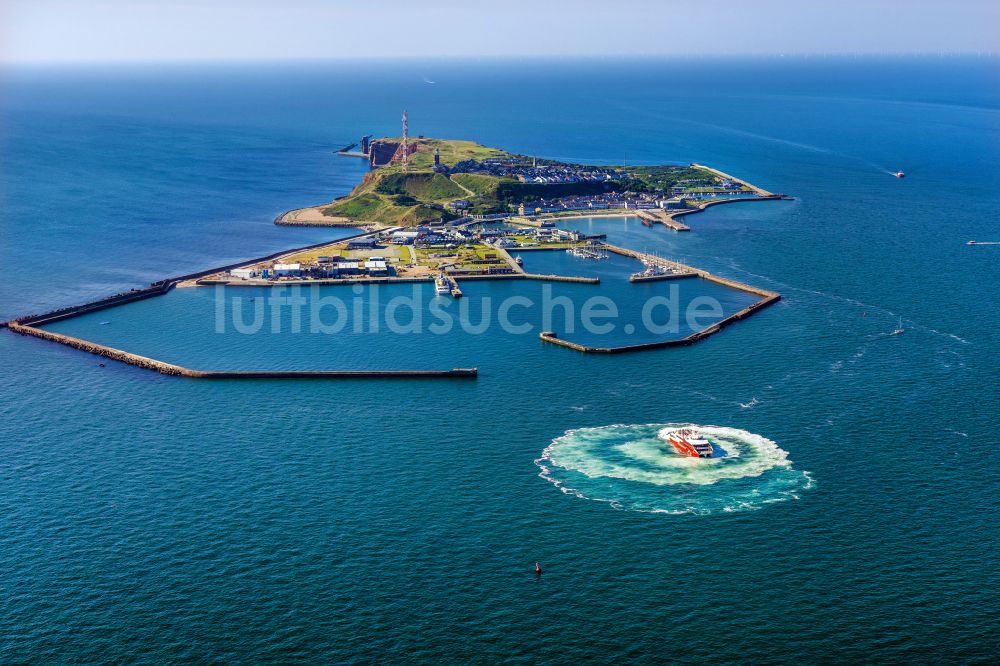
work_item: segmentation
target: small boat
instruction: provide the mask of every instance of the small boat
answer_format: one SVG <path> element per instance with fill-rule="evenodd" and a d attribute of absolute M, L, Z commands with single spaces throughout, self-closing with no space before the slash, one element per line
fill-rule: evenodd
<path fill-rule="evenodd" d="M 668 434 L 667 439 L 670 444 L 681 454 L 686 456 L 700 458 L 707 458 L 712 457 L 714 451 L 712 445 L 696 430 L 692 428 L 682 428 Z"/>
<path fill-rule="evenodd" d="M 905 330 L 902 323 L 901 317 L 900 316 L 899 321 L 897 327 L 892 333 L 892 335 L 897 335 L 902 334 Z"/>
<path fill-rule="evenodd" d="M 519 254 L 518 256 L 515 257 L 515 263 L 519 266 L 523 266 L 523 261 Z"/>
<path fill-rule="evenodd" d="M 902 171 L 898 171 L 894 173 L 895 177 L 901 179 L 905 177 L 905 173 Z"/>
<path fill-rule="evenodd" d="M 973 240 L 969 240 L 968 242 L 967 240 L 967 245 L 976 245 L 977 243 L 977 241 Z"/>
<path fill-rule="evenodd" d="M 102 321 L 101 320 L 100 325 L 108 325 L 112 322 L 108 321 Z"/>

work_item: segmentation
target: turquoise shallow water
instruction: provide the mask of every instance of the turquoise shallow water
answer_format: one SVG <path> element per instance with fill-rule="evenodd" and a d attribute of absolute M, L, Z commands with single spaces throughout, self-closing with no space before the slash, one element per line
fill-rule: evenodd
<path fill-rule="evenodd" d="M 313 65 L 233 69 L 18 71 L 3 74 L 0 315 L 9 316 L 72 303 L 170 275 L 331 237 L 338 232 L 276 228 L 269 222 L 282 210 L 342 194 L 362 174 L 361 164 L 329 153 L 363 132 L 390 133 L 404 104 L 418 133 L 466 137 L 548 157 L 603 160 L 706 162 L 797 198 L 791 202 L 723 206 L 689 218 L 693 231 L 681 235 L 620 220 L 583 220 L 572 224 L 783 294 L 782 302 L 693 347 L 614 357 L 588 356 L 539 342 L 536 335 L 216 335 L 212 290 L 188 290 L 58 326 L 191 365 L 237 362 L 260 368 L 304 367 L 316 358 L 333 367 L 478 365 L 478 381 L 192 382 L 155 375 L 31 339 L 0 333 L 0 661 L 199 660 L 272 661 L 705 661 L 987 661 L 997 650 L 996 470 L 998 261 L 994 246 L 966 246 L 966 239 L 999 240 L 995 212 L 1000 204 L 1000 101 L 995 60 L 902 60 L 507 64 Z M 656 431 L 673 422 L 733 428 L 728 472 L 680 469 L 656 447 Z M 519 293 L 524 284 L 470 286 L 470 297 Z M 706 81 L 712 89 L 678 104 L 675 93 Z M 560 268 L 570 257 L 524 257 Z M 887 336 L 901 316 L 907 333 Z M 579 271 L 615 270 L 596 261 Z"/>

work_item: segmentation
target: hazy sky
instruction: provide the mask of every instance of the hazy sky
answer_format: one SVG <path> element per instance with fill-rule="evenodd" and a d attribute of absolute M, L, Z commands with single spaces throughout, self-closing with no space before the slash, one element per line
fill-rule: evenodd
<path fill-rule="evenodd" d="M 582 55 L 649 55 L 1000 52 L 1000 1 L 994 0 L 497 0 L 488 3 L 477 0 L 364 0 L 242 0 L 0 0 L 0 60 L 20 62 L 205 60 L 426 56 Z"/>

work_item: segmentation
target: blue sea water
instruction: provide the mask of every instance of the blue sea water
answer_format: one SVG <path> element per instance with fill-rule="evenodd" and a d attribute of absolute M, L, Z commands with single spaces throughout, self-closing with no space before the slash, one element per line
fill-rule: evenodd
<path fill-rule="evenodd" d="M 720 206 L 687 219 L 693 231 L 682 235 L 620 219 L 579 220 L 571 225 L 782 294 L 781 302 L 694 346 L 612 357 L 586 355 L 492 328 L 485 335 L 216 334 L 214 290 L 189 290 L 57 325 L 143 353 L 198 367 L 480 367 L 477 381 L 201 382 L 161 376 L 4 331 L 0 341 L 0 661 L 234 661 L 596 662 L 628 661 L 990 661 L 997 654 L 997 451 L 1000 246 L 967 246 L 966 240 L 1000 240 L 1000 90 L 996 58 L 613 61 L 370 63 L 4 70 L 0 75 L 0 318 L 67 305 L 172 275 L 334 237 L 346 231 L 274 227 L 274 215 L 342 195 L 364 174 L 364 163 L 331 154 L 363 133 L 392 134 L 405 107 L 414 133 L 463 138 L 539 156 L 613 163 L 705 162 L 796 200 Z M 716 467 L 680 468 L 656 447 L 656 432 L 677 422 L 715 426 L 727 455 Z M 565 255 L 524 257 L 551 272 L 625 270 L 611 261 L 579 267 Z M 542 284 L 470 284 L 467 295 L 502 299 Z M 602 277 L 602 286 L 557 285 L 556 294 L 637 293 Z M 901 317 L 906 333 L 888 336 Z"/>

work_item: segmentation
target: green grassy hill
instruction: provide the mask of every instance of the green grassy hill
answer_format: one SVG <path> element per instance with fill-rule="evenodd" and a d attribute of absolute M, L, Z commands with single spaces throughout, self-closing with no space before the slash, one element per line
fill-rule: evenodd
<path fill-rule="evenodd" d="M 375 192 L 387 195 L 405 195 L 422 202 L 443 202 L 450 201 L 463 197 L 466 193 L 442 174 L 436 173 L 390 173 L 380 179 L 375 187 Z"/>
<path fill-rule="evenodd" d="M 434 173 L 404 173 L 379 170 L 374 172 L 355 188 L 351 195 L 322 209 L 325 215 L 333 217 L 343 217 L 364 222 L 411 226 L 441 219 L 453 219 L 455 215 L 444 209 L 441 204 L 465 196 L 465 192 L 443 175 Z"/>
<path fill-rule="evenodd" d="M 495 195 L 498 187 L 502 179 L 493 176 L 477 174 L 459 173 L 451 176 L 451 179 L 471 191 L 480 196 L 486 196 Z"/>
<path fill-rule="evenodd" d="M 472 141 L 458 140 L 446 140 L 426 138 L 413 140 L 418 150 L 410 156 L 410 164 L 413 169 L 430 169 L 433 165 L 433 155 L 435 148 L 439 150 L 442 164 L 451 166 L 461 161 L 471 159 L 481 160 L 494 157 L 501 157 L 508 156 L 507 152 L 499 149 L 486 147 Z"/>
<path fill-rule="evenodd" d="M 648 188 L 652 190 L 667 190 L 683 181 L 687 184 L 696 183 L 703 183 L 710 186 L 714 181 L 715 175 L 706 170 L 695 167 L 685 166 L 635 166 L 626 168 L 626 172 L 633 178 L 641 182 Z"/>
<path fill-rule="evenodd" d="M 432 171 L 434 150 L 439 149 L 442 163 L 450 166 L 464 160 L 511 156 L 507 152 L 468 141 L 417 138 L 411 139 L 416 151 L 409 156 L 409 169 L 404 173 L 400 164 L 384 166 L 368 174 L 350 195 L 322 209 L 324 215 L 366 222 L 410 226 L 440 219 L 453 219 L 456 215 L 445 209 L 443 204 L 460 199 L 467 199 L 472 203 L 469 213 L 493 213 L 509 211 L 519 203 L 530 199 L 599 193 L 609 191 L 669 191 L 671 186 L 682 184 L 688 187 L 713 184 L 714 175 L 704 170 L 686 166 L 635 166 L 626 168 L 629 178 L 618 182 L 523 183 L 513 178 L 463 173 L 448 176 Z M 540 164 L 552 161 L 540 160 Z"/>

